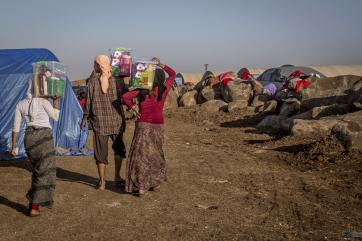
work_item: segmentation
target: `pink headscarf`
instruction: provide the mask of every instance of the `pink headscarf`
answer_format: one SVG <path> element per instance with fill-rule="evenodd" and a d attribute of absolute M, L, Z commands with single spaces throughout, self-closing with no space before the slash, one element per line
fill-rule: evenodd
<path fill-rule="evenodd" d="M 109 78 L 111 75 L 111 69 L 110 60 L 108 56 L 104 55 L 98 55 L 95 60 L 96 63 L 100 66 L 102 73 L 100 79 L 102 92 L 105 94 L 107 93 L 109 85 Z"/>

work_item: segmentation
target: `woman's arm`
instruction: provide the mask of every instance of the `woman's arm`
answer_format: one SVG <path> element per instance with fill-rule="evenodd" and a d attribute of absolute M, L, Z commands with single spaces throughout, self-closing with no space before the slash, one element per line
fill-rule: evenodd
<path fill-rule="evenodd" d="M 158 65 L 167 73 L 169 77 L 167 79 L 164 84 L 166 86 L 167 90 L 170 90 L 173 85 L 176 75 L 175 71 L 173 69 L 166 65 L 162 64 Z"/>
<path fill-rule="evenodd" d="M 157 57 L 152 58 L 152 60 L 167 73 L 169 77 L 167 79 L 164 83 L 165 87 L 166 86 L 168 92 L 170 90 L 174 82 L 176 75 L 175 71 L 173 69 L 166 65 L 161 63 L 159 58 Z"/>
<path fill-rule="evenodd" d="M 122 99 L 124 104 L 128 107 L 131 108 L 135 106 L 135 104 L 131 101 L 138 96 L 139 92 L 138 90 L 133 90 L 135 91 L 130 91 L 122 95 Z"/>
<path fill-rule="evenodd" d="M 49 101 L 45 99 L 41 99 L 41 103 L 44 109 L 50 118 L 54 120 L 54 121 L 58 121 L 59 119 L 59 115 L 60 111 L 57 108 L 57 99 L 55 100 L 54 107 L 51 105 Z"/>
<path fill-rule="evenodd" d="M 18 132 L 20 131 L 22 119 L 21 113 L 18 106 L 17 105 L 15 112 L 14 119 L 13 128 L 13 132 L 19 133 Z"/>
<path fill-rule="evenodd" d="M 12 136 L 12 149 L 11 153 L 14 157 L 18 155 L 17 142 L 17 136 L 20 130 L 22 119 L 21 113 L 17 105 L 15 112 L 15 115 L 13 127 Z"/>

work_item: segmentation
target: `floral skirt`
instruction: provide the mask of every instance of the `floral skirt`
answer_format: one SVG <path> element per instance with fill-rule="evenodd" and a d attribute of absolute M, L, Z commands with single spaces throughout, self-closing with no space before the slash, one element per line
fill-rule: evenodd
<path fill-rule="evenodd" d="M 166 174 L 165 159 L 163 149 L 164 133 L 162 124 L 136 123 L 135 130 L 127 161 L 126 178 L 126 186 L 125 188 L 127 192 L 132 192 L 140 190 L 148 190 L 159 185 L 163 182 L 167 180 Z"/>

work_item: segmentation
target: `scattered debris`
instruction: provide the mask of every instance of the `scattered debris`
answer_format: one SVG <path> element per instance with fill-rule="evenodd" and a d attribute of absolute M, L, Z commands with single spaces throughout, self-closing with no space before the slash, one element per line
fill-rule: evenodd
<path fill-rule="evenodd" d="M 206 210 L 213 210 L 218 209 L 218 206 L 216 205 L 210 205 L 206 206 L 201 204 L 197 204 L 195 207 Z"/>

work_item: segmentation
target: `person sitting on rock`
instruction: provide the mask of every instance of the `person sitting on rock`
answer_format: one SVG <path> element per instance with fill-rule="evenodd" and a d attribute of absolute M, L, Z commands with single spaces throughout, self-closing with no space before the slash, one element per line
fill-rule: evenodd
<path fill-rule="evenodd" d="M 204 87 L 208 86 L 213 85 L 215 85 L 217 81 L 215 78 L 215 75 L 210 71 L 206 71 L 199 82 L 195 85 L 194 90 L 197 90 L 199 93 Z"/>

